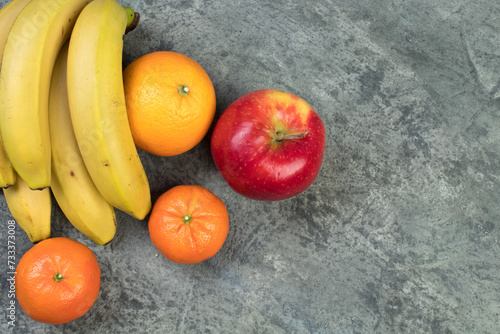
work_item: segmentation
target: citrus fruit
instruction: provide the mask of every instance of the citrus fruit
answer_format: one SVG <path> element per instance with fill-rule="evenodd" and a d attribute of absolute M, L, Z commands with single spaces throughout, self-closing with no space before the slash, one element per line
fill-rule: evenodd
<path fill-rule="evenodd" d="M 152 209 L 148 225 L 151 239 L 156 248 L 169 260 L 179 263 L 198 263 L 211 257 L 217 253 L 225 242 L 229 228 L 229 219 L 226 207 L 218 197 L 206 188 L 195 185 L 181 185 L 172 188 L 161 195 L 156 201 Z"/>
<path fill-rule="evenodd" d="M 123 74 L 127 111 L 130 127 L 136 146 L 145 151 L 160 156 L 173 156 L 186 152 L 198 144 L 207 133 L 214 118 L 216 106 L 216 100 L 214 88 L 209 77 L 203 68 L 196 62 L 183 54 L 167 51 L 156 51 L 140 57 L 136 59 L 126 67 Z"/>
<path fill-rule="evenodd" d="M 91 250 L 86 246 L 72 239 L 61 237 L 56 237 L 43 240 L 32 247 L 21 257 L 16 270 L 15 279 L 16 296 L 21 307 L 28 316 L 37 321 L 52 324 L 61 324 L 69 322 L 83 316 L 92 306 L 96 300 L 100 289 L 100 269 L 96 258 Z"/>

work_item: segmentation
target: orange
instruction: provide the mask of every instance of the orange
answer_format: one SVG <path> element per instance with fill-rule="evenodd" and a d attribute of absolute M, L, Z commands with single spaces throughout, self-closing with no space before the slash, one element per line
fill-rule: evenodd
<path fill-rule="evenodd" d="M 44 239 L 32 247 L 23 255 L 18 264 L 15 276 L 15 286 L 17 299 L 21 307 L 27 315 L 36 321 L 53 324 L 63 324 L 83 316 L 92 306 L 96 300 L 100 289 L 100 269 L 96 258 L 91 250 L 86 246 L 72 239 L 61 237 Z"/>
<path fill-rule="evenodd" d="M 148 225 L 151 239 L 156 248 L 169 260 L 179 263 L 197 263 L 205 260 L 216 254 L 225 242 L 229 228 L 229 219 L 226 207 L 218 197 L 206 188 L 194 185 L 181 185 L 172 188 L 161 195 L 156 201 L 152 209 Z"/>
<path fill-rule="evenodd" d="M 208 75 L 200 65 L 190 58 L 179 53 L 167 51 L 157 51 L 145 55 L 135 60 L 126 67 L 123 74 L 127 111 L 130 126 L 136 146 L 143 150 L 156 155 L 165 156 L 173 156 L 186 152 L 198 144 L 204 137 L 208 131 L 214 118 L 216 106 L 216 100 L 214 88 Z"/>

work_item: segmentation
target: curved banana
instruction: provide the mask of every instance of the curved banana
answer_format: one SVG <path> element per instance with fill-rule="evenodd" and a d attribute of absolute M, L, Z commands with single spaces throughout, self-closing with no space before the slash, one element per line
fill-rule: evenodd
<path fill-rule="evenodd" d="M 49 121 L 52 156 L 52 171 L 51 188 L 56 200 L 64 214 L 75 228 L 99 245 L 107 244 L 113 239 L 116 232 L 116 221 L 114 209 L 100 194 L 89 175 L 81 156 L 72 127 L 67 94 L 66 78 L 67 44 L 64 45 L 58 57 L 54 68 L 50 90 L 49 101 Z"/>
<path fill-rule="evenodd" d="M 13 0 L 3 7 L 0 11 L 0 71 L 1 73 L 1 68 L 3 53 L 9 32 L 15 20 L 21 11 L 30 0 Z M 15 173 L 11 163 L 7 156 L 0 135 L 0 187 L 4 188 L 12 185 L 15 183 L 17 174 Z"/>
<path fill-rule="evenodd" d="M 74 27 L 70 40 L 67 70 L 69 100 L 72 123 L 80 150 L 87 169 L 99 191 L 107 201 L 115 207 L 138 219 L 144 219 L 151 209 L 151 200 L 149 184 L 131 134 L 126 109 L 122 75 L 123 36 L 127 25 L 127 12 L 116 0 L 94 0 L 82 11 Z"/>
<path fill-rule="evenodd" d="M 32 244 L 41 241 L 50 237 L 51 231 L 51 197 L 50 188 L 46 188 L 41 190 L 31 190 L 21 177 L 17 176 L 15 184 L 3 190 L 6 202 L 12 215 L 18 224 L 26 232 Z"/>
<path fill-rule="evenodd" d="M 5 150 L 17 174 L 33 189 L 41 189 L 49 186 L 51 174 L 50 167 L 50 141 L 48 121 L 48 98 L 50 81 L 55 60 L 62 45 L 68 38 L 78 15 L 83 8 L 90 0 L 32 0 L 21 11 L 11 27 L 4 50 L 0 83 L 0 130 Z"/>

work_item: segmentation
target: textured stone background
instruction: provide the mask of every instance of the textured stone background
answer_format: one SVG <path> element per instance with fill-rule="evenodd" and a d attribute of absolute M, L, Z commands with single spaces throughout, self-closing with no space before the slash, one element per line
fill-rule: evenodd
<path fill-rule="evenodd" d="M 53 236 L 69 236 L 89 246 L 96 254 L 102 269 L 102 289 L 96 304 L 85 316 L 64 326 L 52 326 L 33 322 L 18 308 L 15 328 L 8 327 L 6 317 L 0 318 L 0 332 L 27 333 L 113 332 L 126 333 L 500 333 L 499 245 L 500 191 L 500 3 L 496 1 L 435 0 L 317 0 L 180 1 L 122 0 L 143 15 L 139 28 L 125 37 L 124 66 L 145 53 L 166 49 L 188 55 L 203 66 L 213 81 L 217 96 L 217 118 L 234 99 L 257 88 L 275 88 L 289 91 L 306 99 L 319 113 L 327 126 L 327 147 L 322 170 L 315 183 L 307 191 L 291 200 L 267 203 L 248 200 L 234 193 L 223 181 L 211 159 L 209 148 L 210 133 L 194 150 L 176 157 L 162 158 L 139 152 L 152 186 L 153 200 L 170 187 L 180 184 L 197 184 L 209 188 L 227 204 L 231 221 L 229 237 L 219 254 L 197 265 L 177 265 L 160 256 L 148 238 L 147 221 L 137 221 L 117 211 L 119 227 L 115 241 L 100 248 L 75 231 L 54 203 Z M 11 217 L 4 200 L 0 198 L 1 245 L 0 256 L 1 309 L 7 308 L 7 222 Z M 19 258 L 32 245 L 18 227 L 16 250 Z"/>

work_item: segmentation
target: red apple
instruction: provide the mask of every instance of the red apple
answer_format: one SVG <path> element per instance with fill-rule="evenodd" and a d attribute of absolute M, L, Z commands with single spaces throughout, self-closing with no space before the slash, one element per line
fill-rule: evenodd
<path fill-rule="evenodd" d="M 253 199 L 270 201 L 287 199 L 304 191 L 313 183 L 320 170 L 325 149 L 325 127 L 320 117 L 305 100 L 291 93 L 269 89 L 264 89 L 251 92 L 235 100 L 222 114 L 215 126 L 211 140 L 211 151 L 216 167 L 233 190 L 242 195 Z"/>

